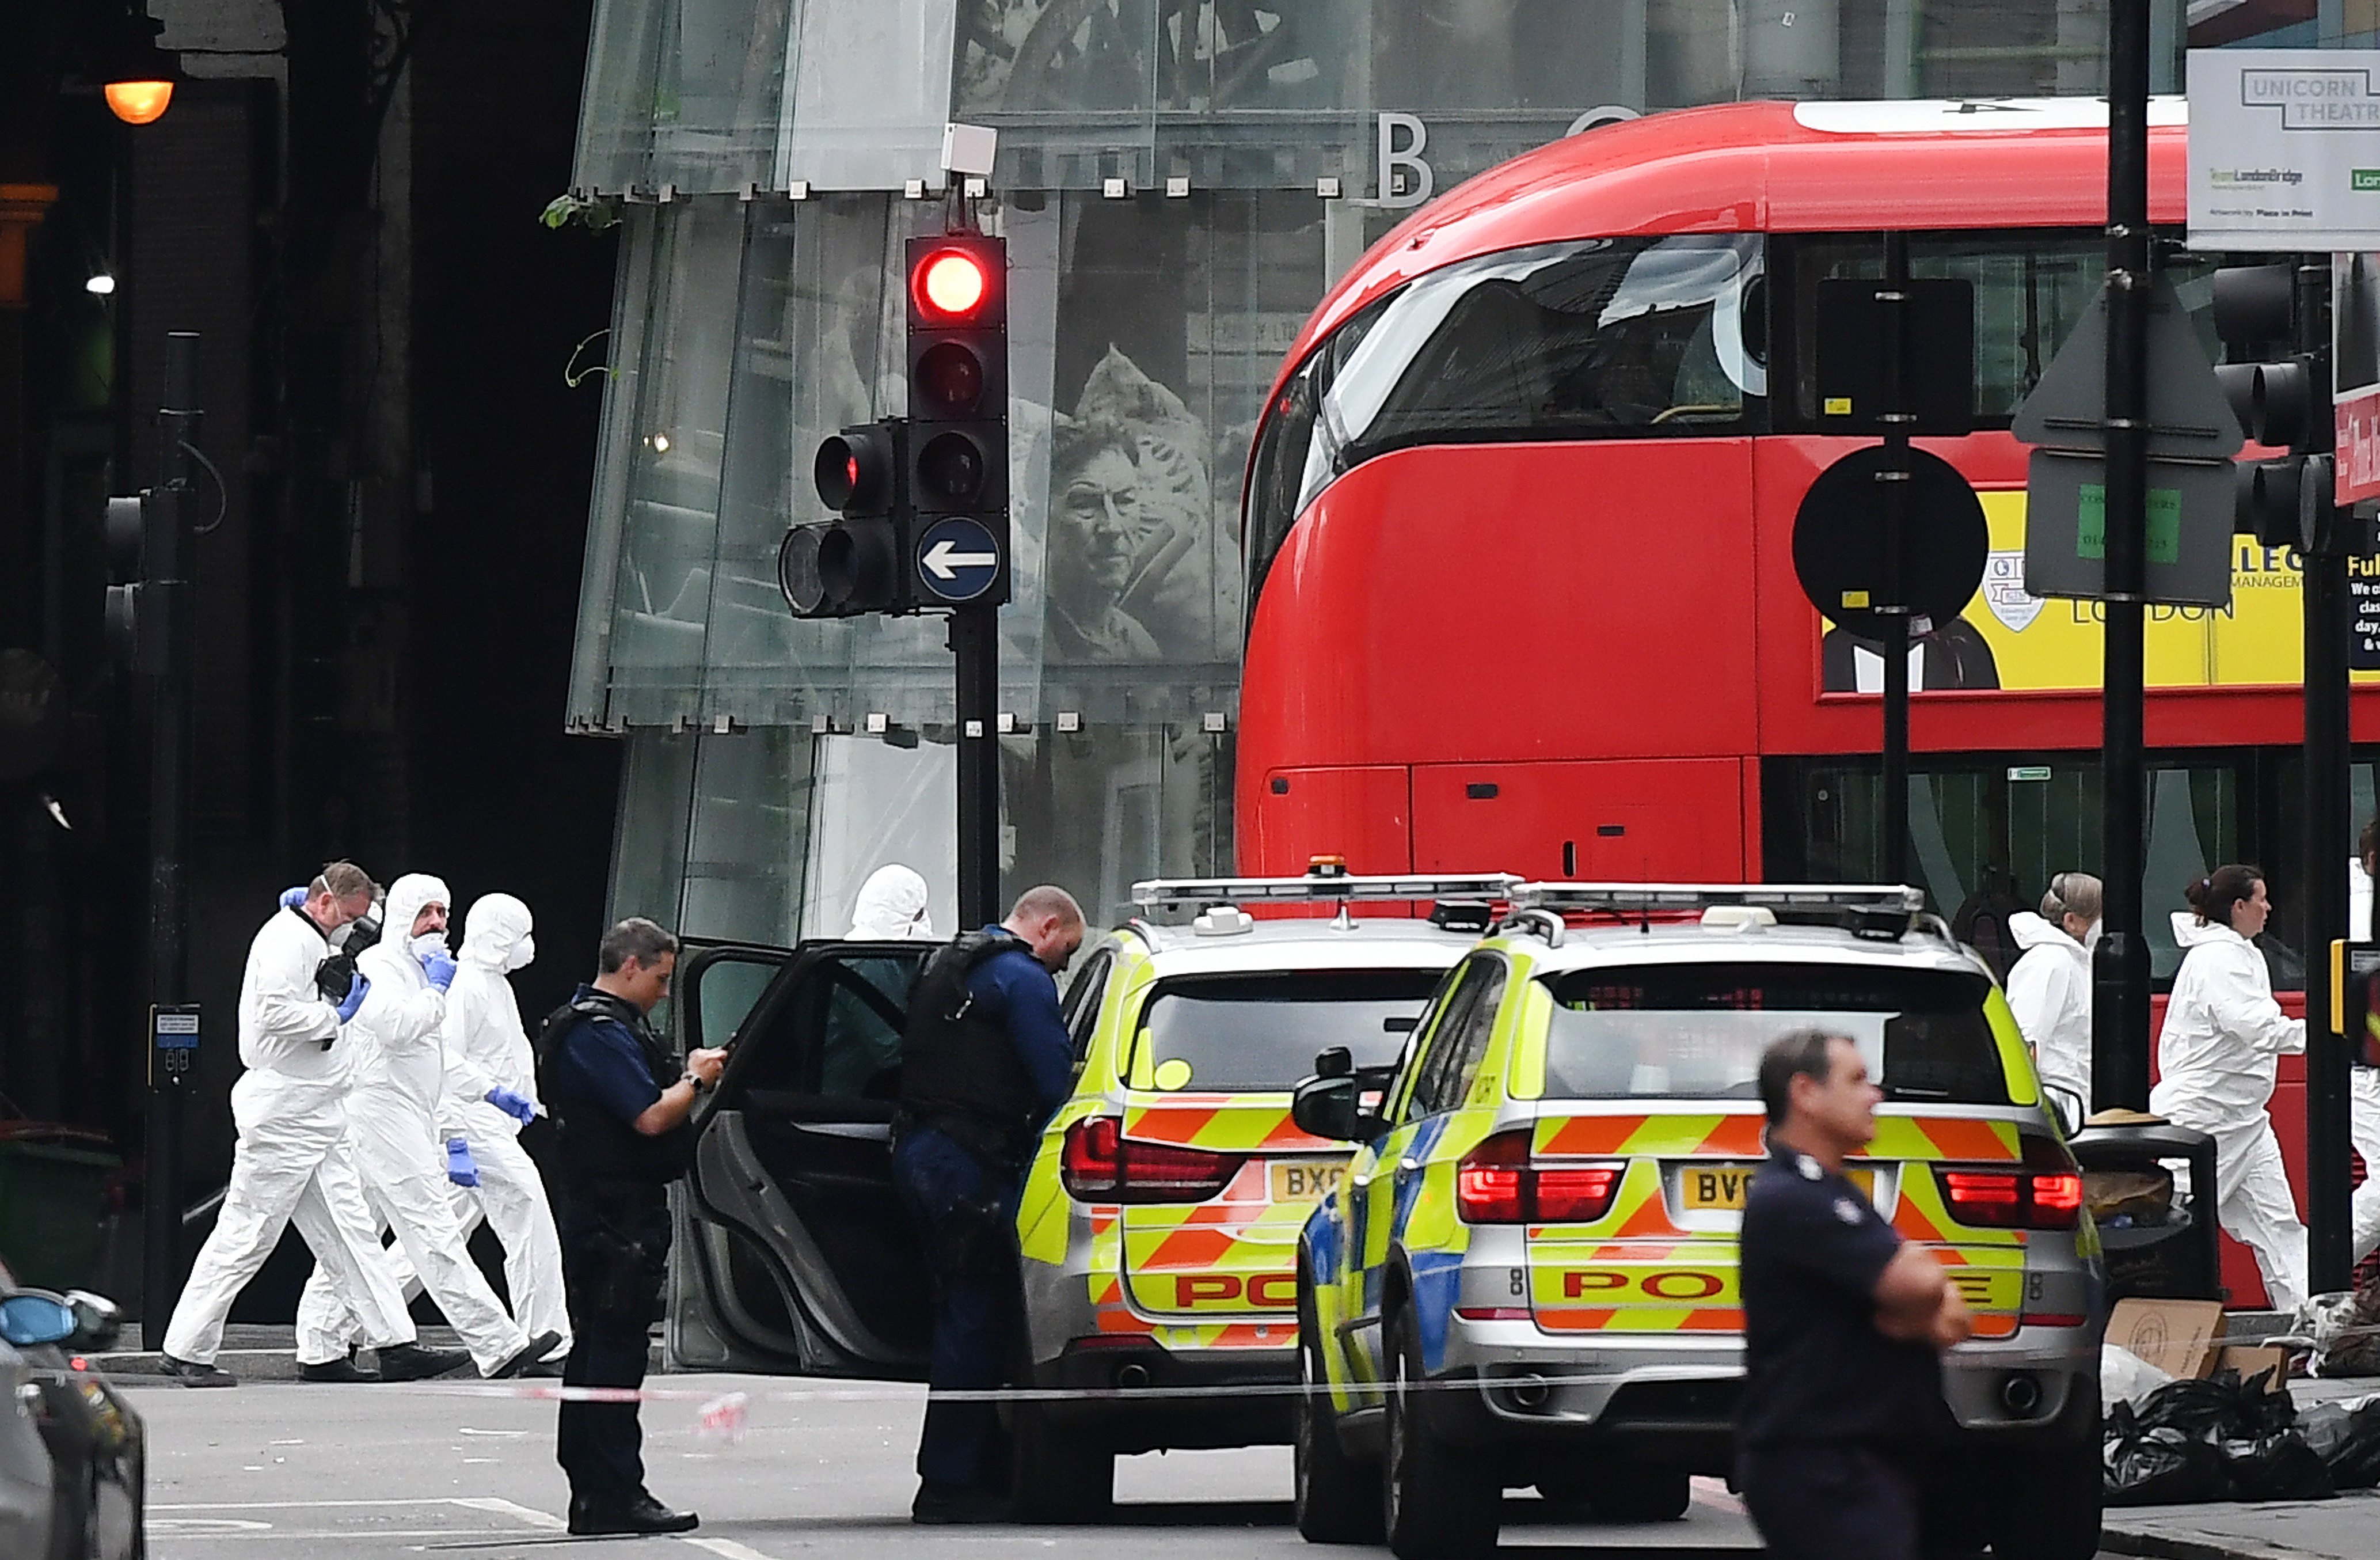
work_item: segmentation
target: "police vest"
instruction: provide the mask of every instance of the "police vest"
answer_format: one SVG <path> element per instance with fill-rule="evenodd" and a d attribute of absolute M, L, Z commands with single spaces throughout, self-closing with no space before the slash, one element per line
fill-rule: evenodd
<path fill-rule="evenodd" d="M 592 1101 L 565 1092 L 558 1098 L 551 1082 L 552 1064 L 566 1039 L 590 1019 L 610 1018 L 623 1024 L 634 1037 L 656 1087 L 668 1087 L 676 1064 L 634 1005 L 600 992 L 575 999 L 545 1018 L 535 1044 L 540 1094 L 547 1103 L 556 1129 L 555 1171 L 565 1189 L 583 1194 L 636 1188 L 661 1188 L 684 1176 L 692 1159 L 693 1130 L 687 1122 L 657 1135 L 643 1134 Z"/>
<path fill-rule="evenodd" d="M 911 1119 L 941 1131 L 973 1156 L 1006 1170 L 1021 1165 L 1039 1133 L 1044 1115 L 1042 1100 L 1004 1024 L 983 1012 L 967 987 L 968 977 L 989 958 L 1009 952 L 1030 953 L 1030 945 L 1012 932 L 976 932 L 964 934 L 932 956 L 912 993 L 904 1037 L 902 1108 Z"/>

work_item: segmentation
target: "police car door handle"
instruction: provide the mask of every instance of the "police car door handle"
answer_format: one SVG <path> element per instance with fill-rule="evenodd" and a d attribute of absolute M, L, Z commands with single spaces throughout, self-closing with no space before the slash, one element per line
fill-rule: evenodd
<path fill-rule="evenodd" d="M 811 1122 L 795 1121 L 788 1123 L 795 1130 L 808 1134 L 851 1140 L 889 1141 L 892 1133 L 890 1124 L 868 1122 Z"/>

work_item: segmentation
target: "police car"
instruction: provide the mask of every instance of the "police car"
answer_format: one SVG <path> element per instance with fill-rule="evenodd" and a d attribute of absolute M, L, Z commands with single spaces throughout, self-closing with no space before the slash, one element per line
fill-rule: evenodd
<path fill-rule="evenodd" d="M 1508 876 L 1354 877 L 1327 858 L 1303 878 L 1166 881 L 1135 885 L 1143 917 L 1084 949 L 1062 1001 L 1079 1066 L 1075 1092 L 1054 1115 L 1026 1177 L 1017 1226 L 1024 1336 L 1018 1384 L 1068 1395 L 1019 1402 L 1010 1415 L 1015 1480 L 1027 1514 L 1054 1520 L 1093 1517 L 1110 1503 L 1116 1454 L 1287 1441 L 1296 1379 L 1294 1249 L 1306 1215 L 1342 1176 L 1348 1149 L 1290 1122 L 1291 1092 L 1318 1050 L 1342 1047 L 1357 1066 L 1390 1066 L 1442 974 L 1472 947 L 1517 879 Z M 666 1346 L 681 1368 L 910 1379 L 923 1376 L 930 1328 L 924 1255 L 892 1189 L 890 1151 L 907 993 L 938 944 L 826 941 L 789 949 L 738 944 L 691 945 L 678 981 L 676 1028 L 687 1047 L 733 1042 L 716 1097 L 698 1121 L 694 1168 L 679 1201 Z"/>
<path fill-rule="evenodd" d="M 1885 1218 L 1939 1260 L 1975 1315 L 1975 1337 L 1948 1356 L 1943 1378 L 1972 1491 L 1992 1492 L 1976 1517 L 2001 1555 L 2082 1560 L 2099 1538 L 2098 1241 L 2082 1205 L 2082 1182 L 2001 993 L 1985 969 L 1906 888 L 1526 884 L 1500 927 L 1448 975 L 1384 1090 L 1334 1053 L 1298 1091 L 1293 1117 L 1306 1132 L 1356 1144 L 1343 1181 L 1305 1224 L 1296 1261 L 1303 1394 L 1295 1431 L 1298 1526 L 1315 1542 L 1386 1542 L 1404 1560 L 1479 1555 L 1495 1545 L 1502 1491 L 1523 1485 L 1624 1520 L 1682 1515 L 1693 1473 L 1725 1474 L 1742 1355 L 1735 1244 L 1747 1186 L 1765 1152 L 1755 1065 L 1769 1040 L 1814 1025 L 1852 1035 L 1884 1092 L 1876 1141 L 1851 1166 Z"/>

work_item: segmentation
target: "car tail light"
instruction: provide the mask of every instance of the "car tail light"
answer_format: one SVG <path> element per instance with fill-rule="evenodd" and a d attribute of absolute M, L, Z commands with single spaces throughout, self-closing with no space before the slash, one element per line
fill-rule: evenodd
<path fill-rule="evenodd" d="M 2047 1229 L 2074 1228 L 2083 1201 L 2081 1173 L 2065 1149 L 2048 1138 L 2027 1136 L 2022 1140 L 2022 1166 L 2015 1169 L 1937 1166 L 1934 1169 L 1948 1212 L 1961 1223 L 1978 1226 Z"/>
<path fill-rule="evenodd" d="M 1457 1167 L 1457 1203 L 1462 1218 L 1475 1224 L 1550 1223 L 1587 1223 L 1602 1218 L 1610 1209 L 1625 1166 L 1615 1163 L 1536 1164 L 1530 1160 L 1531 1131 L 1524 1128 L 1489 1136 L 1462 1159 Z"/>
<path fill-rule="evenodd" d="M 1218 1194 L 1240 1170 L 1245 1157 L 1127 1138 L 1123 1134 L 1119 1118 L 1093 1115 L 1079 1120 L 1067 1129 L 1062 1159 L 1062 1178 L 1069 1194 L 1078 1200 L 1126 1203 L 1203 1201 Z"/>
<path fill-rule="evenodd" d="M 1463 1218 L 1469 1223 L 1523 1223 L 1527 1219 L 1527 1190 L 1530 1131 L 1524 1129 L 1489 1136 L 1459 1161 L 1456 1177 L 1458 1208 Z"/>

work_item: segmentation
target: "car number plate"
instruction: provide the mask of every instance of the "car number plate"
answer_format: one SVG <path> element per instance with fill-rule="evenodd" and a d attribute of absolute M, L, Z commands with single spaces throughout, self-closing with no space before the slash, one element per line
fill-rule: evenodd
<path fill-rule="evenodd" d="M 1344 1165 L 1275 1163 L 1269 1166 L 1271 1200 L 1276 1202 L 1318 1201 L 1336 1189 L 1344 1175 Z"/>
<path fill-rule="evenodd" d="M 1758 1166 L 1748 1164 L 1687 1165 L 1679 1169 L 1681 1205 L 1687 1212 L 1728 1211 L 1740 1212 L 1744 1208 L 1748 1188 Z M 1875 1173 L 1872 1168 L 1853 1167 L 1847 1176 L 1871 1200 L 1874 1195 Z"/>

